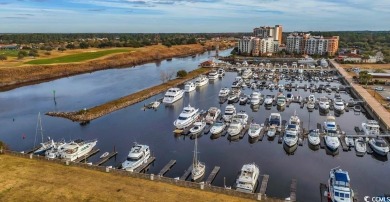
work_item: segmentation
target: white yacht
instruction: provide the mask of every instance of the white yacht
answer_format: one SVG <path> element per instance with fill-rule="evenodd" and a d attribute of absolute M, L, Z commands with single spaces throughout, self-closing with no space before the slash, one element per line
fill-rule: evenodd
<path fill-rule="evenodd" d="M 271 95 L 267 95 L 264 100 L 264 104 L 267 105 L 271 105 L 273 102 L 273 97 Z"/>
<path fill-rule="evenodd" d="M 242 78 L 244 79 L 248 79 L 252 76 L 252 72 L 250 68 L 247 68 L 242 74 Z"/>
<path fill-rule="evenodd" d="M 96 146 L 97 140 L 91 140 L 89 141 L 73 141 L 62 146 L 63 149 L 60 151 L 62 151 L 60 155 L 62 159 L 73 161 L 77 159 L 78 158 L 82 157 L 87 154 Z"/>
<path fill-rule="evenodd" d="M 280 94 L 277 98 L 277 105 L 280 107 L 282 107 L 286 105 L 286 99 L 284 95 L 282 94 Z"/>
<path fill-rule="evenodd" d="M 276 127 L 278 131 L 280 131 L 282 122 L 280 113 L 271 113 L 269 119 L 269 124 L 270 126 L 275 125 L 275 127 Z"/>
<path fill-rule="evenodd" d="M 310 96 L 309 94 L 308 101 L 311 102 L 315 103 L 316 100 L 314 95 L 311 94 Z"/>
<path fill-rule="evenodd" d="M 276 129 L 275 125 L 271 125 L 271 127 L 270 125 L 267 132 L 267 136 L 272 138 L 273 137 L 277 134 L 276 133 L 277 129 Z"/>
<path fill-rule="evenodd" d="M 334 101 L 334 109 L 338 111 L 342 111 L 346 108 L 345 107 L 343 100 L 340 98 L 336 98 Z"/>
<path fill-rule="evenodd" d="M 285 133 L 283 138 L 283 142 L 288 146 L 291 147 L 297 144 L 298 140 L 298 134 L 299 126 L 294 124 L 289 124 L 286 126 Z"/>
<path fill-rule="evenodd" d="M 236 110 L 234 106 L 234 105 L 233 105 L 230 104 L 226 106 L 225 111 L 223 117 L 224 120 L 228 122 L 232 120 L 230 119 L 236 114 Z"/>
<path fill-rule="evenodd" d="M 215 107 L 210 107 L 205 118 L 206 123 L 209 124 L 213 124 L 217 119 L 220 115 L 221 114 L 221 110 L 219 108 Z"/>
<path fill-rule="evenodd" d="M 226 124 L 220 121 L 217 122 L 211 127 L 210 132 L 212 134 L 218 134 L 222 132 L 226 127 Z"/>
<path fill-rule="evenodd" d="M 209 79 L 204 75 L 200 75 L 200 76 L 196 78 L 195 83 L 196 86 L 199 87 L 206 85 L 209 81 Z"/>
<path fill-rule="evenodd" d="M 197 88 L 196 87 L 195 83 L 190 81 L 191 82 L 187 82 L 184 87 L 184 91 L 188 93 L 193 91 Z"/>
<path fill-rule="evenodd" d="M 215 70 L 211 71 L 208 75 L 208 79 L 210 80 L 213 80 L 218 79 L 218 72 Z"/>
<path fill-rule="evenodd" d="M 163 99 L 163 103 L 170 104 L 171 104 L 182 98 L 184 94 L 184 91 L 178 88 L 170 88 L 165 94 L 165 95 Z"/>
<path fill-rule="evenodd" d="M 316 130 L 310 130 L 309 134 L 308 135 L 308 139 L 309 143 L 315 146 L 320 144 L 320 134 L 318 129 L 314 129 Z"/>
<path fill-rule="evenodd" d="M 328 115 L 330 116 L 327 116 L 325 123 L 324 121 L 324 126 L 325 132 L 332 133 L 336 133 L 337 131 L 336 120 L 334 116 Z"/>
<path fill-rule="evenodd" d="M 45 155 L 46 158 L 52 159 L 56 158 L 60 158 L 62 156 L 60 156 L 63 150 L 64 146 L 67 143 L 64 141 L 60 141 L 58 142 L 54 142 L 54 144 L 50 149 L 46 150 Z"/>
<path fill-rule="evenodd" d="M 327 116 L 326 122 L 324 124 L 325 131 L 326 133 L 325 138 L 325 142 L 328 148 L 332 151 L 336 151 L 340 145 L 340 143 L 337 132 L 337 128 L 335 118 L 334 116 Z"/>
<path fill-rule="evenodd" d="M 259 137 L 260 133 L 263 128 L 264 127 L 259 124 L 255 123 L 251 123 L 249 128 L 248 135 L 252 138 L 254 138 Z"/>
<path fill-rule="evenodd" d="M 236 119 L 232 119 L 232 120 L 227 130 L 227 132 L 229 135 L 230 136 L 235 136 L 239 134 L 242 130 L 244 126 L 243 125 L 241 121 L 242 120 Z"/>
<path fill-rule="evenodd" d="M 355 140 L 355 148 L 356 152 L 361 154 L 365 154 L 367 150 L 366 145 L 367 145 L 363 138 L 361 137 L 357 138 Z"/>
<path fill-rule="evenodd" d="M 149 158 L 150 158 L 151 154 L 149 147 L 150 146 L 144 145 L 140 145 L 142 144 L 135 143 L 134 147 L 133 145 L 128 155 L 126 160 L 122 163 L 122 169 L 126 170 L 127 171 L 133 171 L 144 163 L 146 163 Z"/>
<path fill-rule="evenodd" d="M 320 109 L 325 110 L 325 111 L 329 109 L 329 107 L 330 107 L 328 98 L 324 97 L 321 97 L 319 101 L 319 105 Z"/>
<path fill-rule="evenodd" d="M 311 101 L 308 101 L 307 106 L 307 108 L 309 111 L 314 109 L 315 107 L 315 103 Z"/>
<path fill-rule="evenodd" d="M 253 193 L 255 190 L 258 178 L 260 173 L 259 169 L 257 165 L 253 163 L 254 164 L 244 164 L 242 168 L 240 174 L 237 179 L 236 182 L 236 190 L 239 191 L 249 193 Z"/>
<path fill-rule="evenodd" d="M 243 124 L 244 128 L 247 124 L 249 118 L 248 114 L 244 113 L 246 112 L 239 111 L 241 112 L 235 113 L 237 114 L 233 116 L 232 119 L 240 121 Z"/>
<path fill-rule="evenodd" d="M 191 175 L 192 175 L 192 179 L 195 181 L 199 179 L 205 174 L 205 170 L 206 168 L 205 163 L 199 161 L 198 155 L 197 144 L 197 137 L 195 137 L 195 146 L 193 160 Z"/>
<path fill-rule="evenodd" d="M 377 121 L 373 120 L 367 120 L 367 121 L 362 123 L 362 128 L 364 132 L 364 135 L 369 136 L 376 136 L 380 134 L 380 127 Z"/>
<path fill-rule="evenodd" d="M 193 126 L 190 130 L 190 133 L 193 135 L 199 134 L 205 127 L 206 126 L 206 122 L 202 121 L 198 121 L 196 122 L 195 122 Z"/>
<path fill-rule="evenodd" d="M 230 91 L 230 89 L 225 87 L 223 88 L 219 91 L 219 97 L 227 97 L 229 95 Z"/>
<path fill-rule="evenodd" d="M 376 153 L 380 155 L 385 156 L 388 154 L 389 150 L 389 144 L 384 139 L 380 137 L 375 137 L 377 138 L 372 138 L 369 140 L 369 144 L 370 146 L 374 151 Z"/>
<path fill-rule="evenodd" d="M 258 91 L 253 91 L 250 96 L 250 100 L 252 105 L 256 105 L 260 104 L 260 99 L 261 93 L 257 92 Z"/>
<path fill-rule="evenodd" d="M 218 71 L 218 75 L 220 78 L 224 76 L 225 74 L 225 70 L 223 68 L 219 68 Z"/>
<path fill-rule="evenodd" d="M 335 169 L 331 169 L 329 178 L 328 182 L 329 196 L 331 201 L 333 202 L 337 202 L 341 201 L 346 202 L 351 202 L 353 201 L 354 193 L 351 187 L 350 186 L 350 180 L 349 175 L 347 171 L 344 171 L 338 168 L 333 168 Z"/>
<path fill-rule="evenodd" d="M 181 129 L 185 128 L 189 126 L 196 121 L 199 116 L 199 109 L 195 109 L 195 108 L 189 105 L 186 107 L 184 107 L 182 112 L 180 113 L 178 118 L 173 123 L 176 128 Z"/>

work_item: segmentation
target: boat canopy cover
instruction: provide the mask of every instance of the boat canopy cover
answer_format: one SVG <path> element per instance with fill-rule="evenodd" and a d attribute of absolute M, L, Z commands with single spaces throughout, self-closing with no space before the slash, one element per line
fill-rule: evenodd
<path fill-rule="evenodd" d="M 348 173 L 344 172 L 336 172 L 335 175 L 335 185 L 339 186 L 348 187 L 349 187 L 349 180 Z"/>

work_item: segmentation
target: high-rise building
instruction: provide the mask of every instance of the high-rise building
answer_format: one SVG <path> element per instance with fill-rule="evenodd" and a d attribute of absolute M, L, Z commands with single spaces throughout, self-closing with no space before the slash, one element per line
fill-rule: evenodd
<path fill-rule="evenodd" d="M 283 33 L 282 26 L 280 25 L 275 25 L 275 27 L 264 26 L 255 28 L 253 30 L 253 35 L 256 37 L 266 38 L 271 37 L 274 39 L 272 40 L 278 41 L 280 45 L 282 42 L 282 31 Z"/>
<path fill-rule="evenodd" d="M 254 41 L 255 37 L 250 37 L 244 36 L 243 38 L 238 41 L 238 51 L 242 54 L 252 54 L 253 46 L 253 42 L 254 44 L 253 39 Z"/>
<path fill-rule="evenodd" d="M 339 37 L 337 36 L 330 37 L 316 36 L 311 36 L 310 34 L 298 33 L 291 33 L 287 38 L 286 49 L 287 51 L 293 53 L 302 54 L 315 55 L 313 54 L 323 55 L 328 54 L 326 55 L 332 56 L 336 53 L 338 49 L 338 45 Z"/>

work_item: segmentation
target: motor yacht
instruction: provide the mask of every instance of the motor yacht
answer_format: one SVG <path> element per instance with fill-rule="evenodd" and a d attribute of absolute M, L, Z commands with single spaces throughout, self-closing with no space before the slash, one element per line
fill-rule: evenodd
<path fill-rule="evenodd" d="M 334 101 L 334 109 L 341 112 L 345 109 L 345 106 L 343 100 L 340 98 L 336 98 Z"/>
<path fill-rule="evenodd" d="M 86 141 L 78 140 L 76 141 L 71 141 L 70 143 L 66 143 L 66 144 L 62 146 L 62 149 L 60 155 L 61 158 L 67 160 L 72 161 L 76 160 L 76 159 L 84 156 L 87 154 L 96 146 L 97 140 L 92 140 Z"/>
<path fill-rule="evenodd" d="M 229 95 L 230 91 L 230 89 L 225 87 L 223 88 L 219 91 L 219 97 L 227 97 Z"/>
<path fill-rule="evenodd" d="M 364 135 L 369 136 L 376 136 L 380 134 L 380 127 L 377 121 L 373 120 L 367 120 L 367 121 L 362 123 L 362 129 L 364 133 Z"/>
<path fill-rule="evenodd" d="M 283 141 L 287 146 L 291 147 L 297 144 L 298 140 L 298 126 L 293 124 L 288 124 L 286 127 L 285 133 L 283 137 Z"/>
<path fill-rule="evenodd" d="M 247 68 L 247 70 L 246 68 L 242 74 L 242 78 L 244 79 L 248 79 L 252 76 L 252 72 L 250 68 Z"/>
<path fill-rule="evenodd" d="M 352 202 L 353 200 L 354 194 L 352 189 L 350 186 L 350 180 L 348 172 L 338 168 L 333 168 L 335 169 L 331 169 L 328 182 L 328 189 L 329 197 L 332 202 L 337 202 L 341 201 L 346 202 Z"/>
<path fill-rule="evenodd" d="M 314 129 L 316 130 L 310 130 L 308 136 L 308 140 L 311 145 L 316 146 L 320 144 L 320 134 L 318 129 Z"/>
<path fill-rule="evenodd" d="M 332 151 L 336 151 L 340 145 L 340 142 L 337 134 L 335 133 L 330 132 L 325 135 L 325 143 L 328 148 Z"/>
<path fill-rule="evenodd" d="M 367 150 L 366 145 L 367 145 L 363 138 L 361 137 L 357 138 L 355 140 L 355 149 L 358 154 L 363 155 L 365 154 Z"/>
<path fill-rule="evenodd" d="M 244 94 L 242 94 L 239 98 L 239 104 L 241 105 L 245 105 L 248 101 L 248 96 Z"/>
<path fill-rule="evenodd" d="M 310 102 L 316 103 L 315 102 L 316 100 L 314 95 L 309 95 L 308 100 Z"/>
<path fill-rule="evenodd" d="M 238 120 L 243 124 L 244 128 L 247 124 L 249 116 L 245 112 L 241 111 L 239 112 L 237 112 L 236 115 L 234 115 L 232 119 Z"/>
<path fill-rule="evenodd" d="M 193 91 L 197 88 L 196 87 L 195 83 L 190 81 L 191 82 L 187 82 L 184 87 L 184 91 L 188 93 Z"/>
<path fill-rule="evenodd" d="M 144 163 L 146 163 L 149 158 L 151 157 L 151 153 L 148 145 L 143 145 L 136 143 L 135 143 L 132 147 L 128 155 L 126 160 L 122 163 L 122 169 L 126 170 L 127 171 L 133 171 Z"/>
<path fill-rule="evenodd" d="M 277 106 L 282 107 L 286 105 L 286 99 L 284 95 L 283 94 L 279 94 L 281 95 L 278 95 L 277 100 Z"/>
<path fill-rule="evenodd" d="M 218 71 L 218 77 L 222 78 L 225 74 L 225 70 L 223 68 L 219 68 Z"/>
<path fill-rule="evenodd" d="M 210 80 L 213 80 L 218 79 L 218 72 L 215 70 L 211 71 L 208 75 L 208 79 Z"/>
<path fill-rule="evenodd" d="M 193 127 L 189 130 L 191 134 L 191 135 L 195 135 L 200 133 L 205 127 L 206 126 L 206 122 L 202 121 L 196 121 L 193 125 Z"/>
<path fill-rule="evenodd" d="M 232 120 L 230 119 L 236 114 L 236 110 L 234 106 L 235 105 L 228 104 L 225 109 L 224 116 L 223 114 L 223 119 L 228 122 Z"/>
<path fill-rule="evenodd" d="M 259 92 L 255 91 L 253 91 L 250 96 L 251 104 L 252 105 L 256 105 L 260 104 L 260 98 L 261 94 Z"/>
<path fill-rule="evenodd" d="M 280 113 L 271 113 L 269 119 L 269 124 L 270 126 L 275 125 L 275 127 L 276 127 L 278 131 L 280 131 L 282 122 Z"/>
<path fill-rule="evenodd" d="M 327 116 L 325 123 L 324 121 L 324 126 L 325 132 L 336 133 L 337 131 L 336 120 L 334 116 L 328 115 L 330 116 Z"/>
<path fill-rule="evenodd" d="M 249 128 L 248 135 L 252 138 L 254 138 L 259 137 L 260 133 L 263 128 L 264 127 L 259 124 L 255 123 L 251 123 Z"/>
<path fill-rule="evenodd" d="M 197 120 L 199 116 L 199 109 L 195 109 L 195 108 L 189 105 L 188 106 L 183 108 L 183 110 L 179 115 L 177 119 L 173 123 L 176 128 L 181 129 L 185 128 L 189 126 Z"/>
<path fill-rule="evenodd" d="M 319 105 L 320 109 L 321 109 L 325 111 L 329 109 L 329 107 L 330 107 L 328 98 L 324 97 L 321 97 L 319 101 Z"/>
<path fill-rule="evenodd" d="M 232 120 L 227 130 L 227 132 L 229 135 L 230 136 L 235 136 L 239 134 L 242 130 L 244 126 L 243 125 L 241 121 L 237 119 L 232 119 Z"/>
<path fill-rule="evenodd" d="M 45 151 L 45 157 L 50 159 L 59 158 L 61 157 L 61 153 L 63 152 L 64 146 L 66 143 L 64 140 L 63 141 L 55 142 L 54 141 L 54 145 L 49 149 Z"/>
<path fill-rule="evenodd" d="M 195 81 L 195 85 L 198 87 L 200 87 L 206 85 L 209 81 L 209 80 L 205 75 L 201 75 L 197 77 Z"/>
<path fill-rule="evenodd" d="M 273 102 L 273 97 L 271 95 L 267 95 L 264 100 L 264 104 L 267 105 L 271 105 Z"/>
<path fill-rule="evenodd" d="M 259 169 L 257 165 L 253 163 L 254 164 L 244 164 L 242 168 L 240 174 L 237 179 L 236 182 L 236 190 L 241 192 L 252 193 L 255 191 L 256 186 L 258 178 L 260 173 Z"/>
<path fill-rule="evenodd" d="M 206 123 L 209 124 L 213 124 L 217 119 L 220 115 L 221 114 L 221 110 L 219 108 L 215 107 L 210 107 L 205 118 Z"/>
<path fill-rule="evenodd" d="M 372 138 L 369 140 L 369 144 L 371 148 L 372 148 L 374 152 L 380 155 L 385 156 L 388 154 L 389 150 L 389 144 L 381 137 L 375 137 L 377 138 Z"/>
<path fill-rule="evenodd" d="M 165 95 L 163 99 L 163 103 L 170 104 L 171 104 L 182 98 L 184 94 L 184 91 L 178 88 L 170 88 L 165 94 Z"/>
<path fill-rule="evenodd" d="M 273 137 L 276 135 L 277 130 L 275 126 L 276 125 L 273 125 L 269 126 L 267 133 L 267 136 L 272 138 Z"/>
<path fill-rule="evenodd" d="M 212 127 L 211 126 L 210 133 L 213 134 L 218 134 L 222 132 L 226 127 L 226 124 L 220 121 L 217 122 L 216 121 Z"/>

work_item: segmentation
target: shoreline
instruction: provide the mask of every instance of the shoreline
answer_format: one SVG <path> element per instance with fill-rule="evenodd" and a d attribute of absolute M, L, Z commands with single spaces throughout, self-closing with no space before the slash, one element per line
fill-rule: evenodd
<path fill-rule="evenodd" d="M 204 46 L 197 44 L 172 46 L 170 48 L 160 45 L 153 46 L 142 48 L 136 51 L 127 53 L 118 53 L 102 58 L 79 63 L 56 64 L 50 65 L 32 65 L 7 68 L 0 68 L 0 92 L 6 91 L 25 86 L 45 82 L 76 75 L 109 69 L 123 68 L 127 68 L 152 62 L 165 60 L 166 59 L 178 57 L 187 57 L 195 54 L 199 54 L 211 50 L 213 45 L 212 43 L 209 43 Z M 221 50 L 229 48 L 229 44 L 224 46 L 220 46 Z"/>
<path fill-rule="evenodd" d="M 67 112 L 48 112 L 44 114 L 53 117 L 59 117 L 68 119 L 74 122 L 78 122 L 83 125 L 88 123 L 93 120 L 101 117 L 111 113 L 142 101 L 160 93 L 164 92 L 170 88 L 180 85 L 186 82 L 195 78 L 201 74 L 206 74 L 210 72 L 213 68 L 199 68 L 187 73 L 187 77 L 181 78 L 177 78 L 158 85 L 154 86 L 148 88 L 107 102 L 103 104 L 92 107 L 84 111 L 81 108 L 79 111 Z"/>

